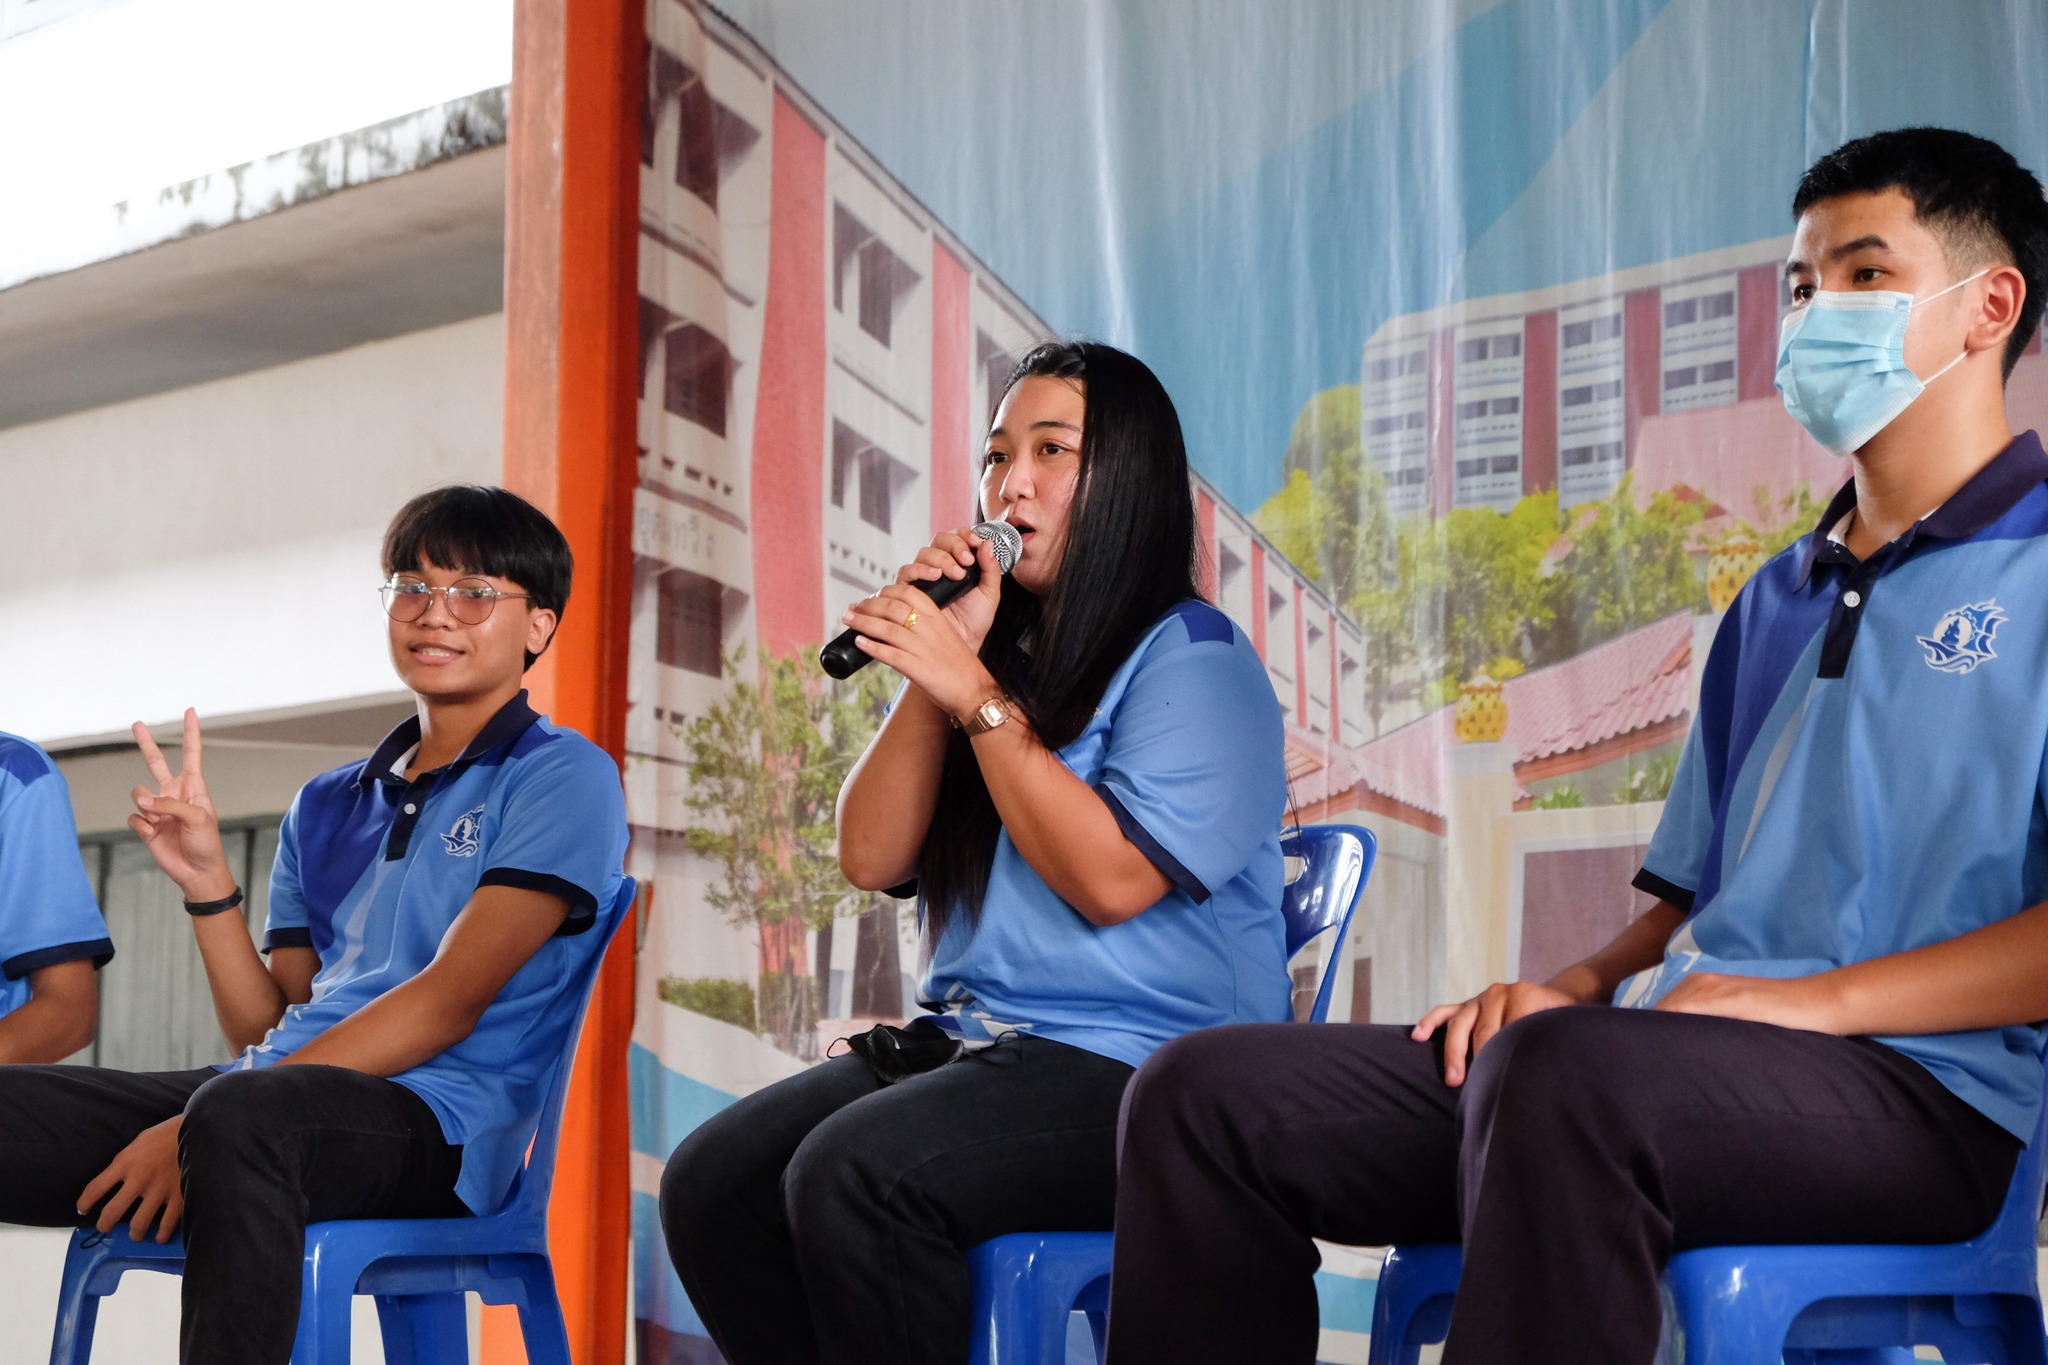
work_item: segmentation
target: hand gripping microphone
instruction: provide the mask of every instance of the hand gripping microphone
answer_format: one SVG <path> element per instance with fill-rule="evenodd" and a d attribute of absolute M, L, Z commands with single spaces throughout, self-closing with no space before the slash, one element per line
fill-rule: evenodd
<path fill-rule="evenodd" d="M 873 661 L 873 657 L 861 650 L 856 643 L 859 631 L 849 628 L 820 650 L 819 659 L 824 671 L 833 678 L 845 679 Z M 1004 521 L 985 521 L 972 528 L 973 534 L 992 544 L 994 557 L 1000 573 L 1007 574 L 1012 570 L 1021 551 L 1021 534 Z M 948 577 L 913 584 L 929 596 L 935 607 L 942 607 L 979 583 L 980 569 L 978 565 L 968 567 L 964 577 L 956 580 Z"/>

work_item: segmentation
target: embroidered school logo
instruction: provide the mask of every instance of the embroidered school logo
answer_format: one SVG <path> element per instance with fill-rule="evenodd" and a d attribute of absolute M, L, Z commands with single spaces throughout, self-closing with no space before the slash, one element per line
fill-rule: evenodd
<path fill-rule="evenodd" d="M 486 807 L 479 805 L 458 818 L 448 832 L 441 835 L 447 854 L 459 857 L 474 857 L 480 850 L 481 821 Z"/>
<path fill-rule="evenodd" d="M 1966 674 L 1982 662 L 1996 657 L 1992 645 L 1999 623 L 2008 618 L 1994 600 L 1952 609 L 1941 618 L 1931 635 L 1917 637 L 1930 667 L 1943 672 Z"/>

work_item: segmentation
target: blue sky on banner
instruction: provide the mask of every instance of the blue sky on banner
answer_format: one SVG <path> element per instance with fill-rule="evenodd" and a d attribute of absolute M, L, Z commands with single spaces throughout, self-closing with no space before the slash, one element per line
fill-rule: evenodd
<path fill-rule="evenodd" d="M 1928 5 L 1921 0 L 1478 0 L 1432 5 L 1362 5 L 1323 0 L 1135 0 L 963 6 L 920 0 L 733 0 L 727 8 L 853 134 L 1054 326 L 1126 344 L 1157 368 L 1180 404 L 1196 466 L 1240 506 L 1254 507 L 1279 484 L 1281 452 L 1299 405 L 1317 389 L 1356 380 L 1364 340 L 1387 318 L 1465 298 L 1530 289 L 1788 232 L 1788 196 L 1805 163 L 1849 135 L 1910 122 L 1941 122 L 1992 135 L 2041 166 L 2048 84 L 2025 54 L 2048 50 L 2048 7 L 2017 0 Z"/>

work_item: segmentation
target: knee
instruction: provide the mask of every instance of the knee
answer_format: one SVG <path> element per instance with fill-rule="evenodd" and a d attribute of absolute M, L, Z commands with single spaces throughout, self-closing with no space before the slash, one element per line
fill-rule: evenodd
<path fill-rule="evenodd" d="M 1633 1012 L 1601 1007 L 1562 1007 L 1523 1017 L 1499 1031 L 1474 1061 L 1467 1081 L 1466 1111 L 1483 1129 L 1505 1108 L 1513 1107 L 1519 1121 L 1545 1114 L 1585 1114 L 1604 1107 L 1602 1101 L 1638 1064 Z"/>
<path fill-rule="evenodd" d="M 187 1182 L 206 1183 L 210 1177 L 233 1179 L 232 1172 L 259 1170 L 276 1172 L 286 1160 L 291 1135 L 286 1124 L 294 1112 L 290 1097 L 295 1088 L 287 1068 L 226 1072 L 201 1085 L 186 1102 L 179 1133 L 179 1157 Z"/>
<path fill-rule="evenodd" d="M 1172 1141 L 1228 1113 L 1228 1100 L 1261 1087 L 1270 1076 L 1271 1046 L 1284 1046 L 1287 1040 L 1275 1030 L 1292 1029 L 1293 1025 L 1241 1025 L 1199 1030 L 1168 1042 L 1143 1063 L 1126 1089 L 1119 1121 L 1119 1150 L 1141 1150 L 1153 1142 Z"/>
<path fill-rule="evenodd" d="M 658 1209 L 664 1235 L 678 1267 L 698 1249 L 717 1246 L 744 1203 L 745 1173 L 735 1168 L 734 1156 L 746 1137 L 722 1132 L 724 1127 L 715 1116 L 691 1132 L 672 1152 L 664 1168 L 659 1188 Z"/>
<path fill-rule="evenodd" d="M 856 1211 L 878 1209 L 890 1195 L 896 1173 L 889 1170 L 873 1142 L 852 1123 L 830 1120 L 819 1125 L 798 1145 L 782 1175 L 779 1190 L 782 1206 L 792 1230 L 808 1227 L 816 1230 L 852 1217 L 865 1222 Z"/>
<path fill-rule="evenodd" d="M 249 1147 L 274 1145 L 276 1120 L 290 1109 L 286 1097 L 292 1087 L 292 1078 L 279 1068 L 225 1072 L 206 1082 L 192 1093 L 184 1109 L 180 1132 L 181 1144 L 198 1151 L 221 1152 Z"/>

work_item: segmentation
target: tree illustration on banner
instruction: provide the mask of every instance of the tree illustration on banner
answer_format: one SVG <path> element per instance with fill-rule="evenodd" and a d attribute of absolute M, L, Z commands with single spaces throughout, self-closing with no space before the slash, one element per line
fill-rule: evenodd
<path fill-rule="evenodd" d="M 725 663 L 736 680 L 722 699 L 682 727 L 690 785 L 684 803 L 694 820 L 684 831 L 690 849 L 718 864 L 719 876 L 705 893 L 709 906 L 735 924 L 753 927 L 758 936 L 759 970 L 755 1026 L 783 1050 L 808 1059 L 816 1055 L 815 1023 L 821 1010 L 806 949 L 807 933 L 869 909 L 875 898 L 849 887 L 837 864 L 835 806 L 842 782 L 878 727 L 893 678 L 883 669 L 867 669 L 843 683 L 832 683 L 819 672 L 808 652 L 783 658 L 762 650 L 752 681 L 742 671 L 745 655 L 737 650 Z"/>

